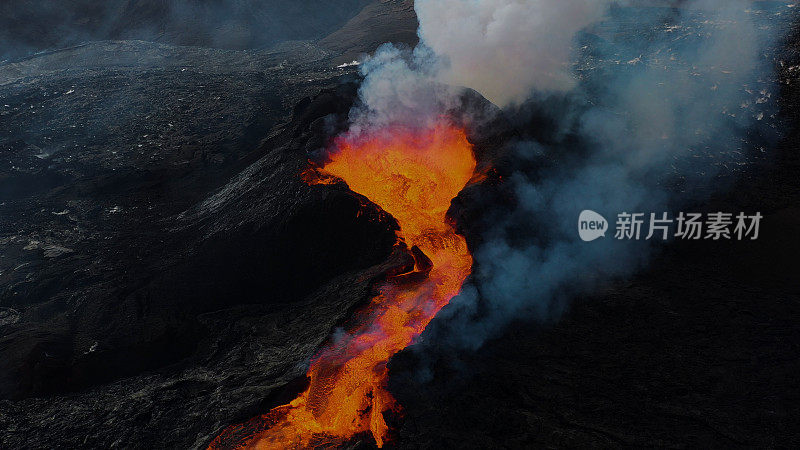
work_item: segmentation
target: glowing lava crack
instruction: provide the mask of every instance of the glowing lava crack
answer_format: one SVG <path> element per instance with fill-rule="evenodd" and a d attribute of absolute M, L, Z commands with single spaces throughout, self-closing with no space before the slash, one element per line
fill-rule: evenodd
<path fill-rule="evenodd" d="M 319 170 L 321 174 L 343 179 L 352 191 L 362 194 L 395 218 L 401 226 L 397 238 L 411 248 L 417 262 L 415 270 L 423 275 L 415 282 L 399 282 L 391 279 L 381 287 L 377 296 L 357 314 L 357 325 L 319 351 L 313 360 L 307 374 L 311 381 L 307 390 L 289 404 L 277 407 L 245 424 L 230 427 L 214 440 L 209 448 L 305 448 L 340 444 L 361 433 L 371 433 L 379 447 L 386 442 L 388 429 L 383 412 L 399 408 L 386 388 L 388 359 L 413 342 L 438 312 L 456 294 L 471 271 L 472 260 L 465 241 L 448 222 L 446 214 L 452 200 L 471 179 L 476 165 L 471 146 L 463 130 L 443 122 L 427 130 L 391 128 L 360 135 L 345 135 L 336 139 L 328 163 Z M 318 178 L 309 182 L 325 182 Z"/>

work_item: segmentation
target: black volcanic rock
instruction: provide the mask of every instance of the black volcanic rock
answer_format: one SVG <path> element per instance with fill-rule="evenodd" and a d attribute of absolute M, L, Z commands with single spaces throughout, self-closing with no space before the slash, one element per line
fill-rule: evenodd
<path fill-rule="evenodd" d="M 408 253 L 392 249 L 395 223 L 343 186 L 307 186 L 298 175 L 342 126 L 355 94 L 355 69 L 335 67 L 391 36 L 412 43 L 410 2 L 379 1 L 321 42 L 287 42 L 261 51 L 225 51 L 132 41 L 95 42 L 0 65 L 0 398 L 0 448 L 204 448 L 221 430 L 291 400 L 302 388 L 308 359 L 372 292 L 372 285 L 386 274 L 413 263 Z M 735 248 L 717 244 L 666 250 L 648 271 L 630 282 L 607 284 L 591 298 L 580 299 L 558 324 L 519 322 L 475 354 L 458 352 L 424 335 L 416 350 L 404 351 L 390 362 L 390 388 L 405 410 L 391 421 L 398 448 L 526 448 L 542 446 L 797 446 L 797 393 L 798 289 L 796 276 L 798 165 L 796 126 L 771 160 L 758 167 L 748 166 L 747 177 L 730 195 L 718 198 L 708 207 L 762 209 L 772 226 L 756 244 Z M 473 247 L 488 219 L 474 205 L 505 202 L 503 179 L 511 163 L 501 151 L 504 142 L 521 136 L 547 140 L 547 118 L 530 113 L 525 121 L 512 122 L 472 92 L 464 100 L 464 123 L 479 116 L 486 127 L 469 131 L 483 169 L 489 160 L 496 171 L 485 185 L 472 185 L 455 200 L 450 212 Z M 797 123 L 797 47 L 781 73 L 785 116 Z M 420 360 L 434 369 L 430 378 L 419 377 Z M 403 20 L 392 24 L 388 11 L 400 12 Z M 370 442 L 354 440 L 352 448 L 371 448 Z"/>
<path fill-rule="evenodd" d="M 41 179 L 59 173 L 50 186 L 4 194 L 2 327 L 0 331 L 0 395 L 13 401 L 0 401 L 3 447 L 204 446 L 222 427 L 257 414 L 296 390 L 306 361 L 358 304 L 369 298 L 372 282 L 393 266 L 408 263 L 406 252 L 391 253 L 395 240 L 395 222 L 343 186 L 308 186 L 299 177 L 309 158 L 338 130 L 329 125 L 343 122 L 356 94 L 347 71 L 333 68 L 321 52 L 303 45 L 258 53 L 179 48 L 144 43 L 120 42 L 92 44 L 4 67 L 7 80 L 1 88 L 8 105 L 2 132 L 16 138 L 5 143 L 10 161 L 3 174 L 12 186 L 25 176 Z M 136 51 L 137 65 L 110 56 L 110 49 Z M 158 92 L 171 94 L 166 102 L 154 97 Z"/>
<path fill-rule="evenodd" d="M 372 282 L 394 266 L 408 264 L 408 253 L 392 252 L 396 223 L 343 186 L 307 186 L 299 174 L 343 123 L 355 96 L 354 67 L 336 68 L 336 53 L 307 41 L 282 43 L 263 51 L 230 51 L 172 46 L 138 41 L 111 41 L 83 44 L 0 65 L 0 246 L 0 399 L 1 446 L 20 447 L 201 447 L 226 425 L 247 419 L 294 395 L 309 357 L 358 304 L 369 298 Z"/>
<path fill-rule="evenodd" d="M 78 388 L 171 363 L 191 353 L 204 329 L 195 316 L 210 310 L 237 305 L 297 301 L 335 275 L 382 260 L 395 241 L 390 225 L 368 214 L 355 219 L 364 202 L 344 190 L 321 190 L 308 187 L 298 177 L 306 162 L 306 142 L 320 142 L 320 130 L 311 128 L 318 117 L 348 112 L 350 102 L 331 104 L 325 94 L 295 111 L 295 120 L 276 128 L 285 115 L 280 106 L 305 91 L 292 83 L 297 66 L 270 66 L 274 54 L 240 54 L 239 66 L 206 64 L 207 72 L 178 69 L 193 58 L 230 57 L 221 51 L 178 49 L 142 43 L 94 44 L 45 57 L 50 62 L 23 62 L 5 68 L 10 79 L 4 86 L 5 111 L 2 125 L 8 161 L 3 174 L 3 205 L 3 306 L 17 312 L 16 322 L 3 329 L 5 375 L 0 390 L 5 397 L 17 398 Z M 139 57 L 139 66 L 103 65 L 102 55 L 109 47 L 135 49 Z M 52 70 L 34 81 L 24 75 L 30 67 L 45 64 Z M 330 69 L 316 85 L 339 84 L 340 70 Z M 174 70 L 147 59 L 148 52 L 157 60 L 171 56 Z M 280 86 L 269 82 L 266 74 L 271 70 L 285 78 Z M 157 96 L 167 92 L 173 100 L 161 103 Z M 263 147 L 255 148 L 259 138 L 270 136 Z M 222 181 L 239 172 L 225 187 Z M 305 71 L 301 84 L 314 72 Z M 205 197 L 195 208 L 185 209 Z"/>

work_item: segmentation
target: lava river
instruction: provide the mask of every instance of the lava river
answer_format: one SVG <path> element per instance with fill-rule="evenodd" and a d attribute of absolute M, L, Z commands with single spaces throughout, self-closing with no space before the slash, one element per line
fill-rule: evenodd
<path fill-rule="evenodd" d="M 416 261 L 413 272 L 392 276 L 380 287 L 377 295 L 356 314 L 356 325 L 321 349 L 312 361 L 307 374 L 310 379 L 309 387 L 294 400 L 244 424 L 232 426 L 215 439 L 209 448 L 301 448 L 334 446 L 346 442 L 354 436 L 370 433 L 380 448 L 388 438 L 388 428 L 383 413 L 400 408 L 387 389 L 387 363 L 392 356 L 410 344 L 459 290 L 471 271 L 472 260 L 464 238 L 456 233 L 446 216 L 451 201 L 472 178 L 476 165 L 471 146 L 462 129 L 443 122 L 423 131 L 396 127 L 361 135 L 344 135 L 334 140 L 329 162 L 314 171 L 318 176 L 308 180 L 313 184 L 336 178 L 344 180 L 352 191 L 362 194 L 395 218 L 399 222 L 398 245 L 408 246 Z"/>

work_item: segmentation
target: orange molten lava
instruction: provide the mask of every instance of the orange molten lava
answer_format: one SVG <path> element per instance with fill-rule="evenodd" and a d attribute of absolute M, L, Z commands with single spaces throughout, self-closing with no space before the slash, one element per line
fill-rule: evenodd
<path fill-rule="evenodd" d="M 247 423 L 229 428 L 212 443 L 210 448 L 305 448 L 340 444 L 360 433 L 371 433 L 380 448 L 386 442 L 388 429 L 383 412 L 399 409 L 386 387 L 388 359 L 413 342 L 441 308 L 457 294 L 471 270 L 472 260 L 464 238 L 456 233 L 445 217 L 451 201 L 472 178 L 476 164 L 471 147 L 463 130 L 444 122 L 424 131 L 399 128 L 391 128 L 365 135 L 341 137 L 335 140 L 330 162 L 323 167 L 323 173 L 343 179 L 352 191 L 362 194 L 397 219 L 401 229 L 397 238 L 414 251 L 417 272 L 423 275 L 414 282 L 400 282 L 391 279 L 380 288 L 380 293 L 357 316 L 360 324 L 321 350 L 312 362 L 307 374 L 311 381 L 306 391 L 293 401 Z"/>

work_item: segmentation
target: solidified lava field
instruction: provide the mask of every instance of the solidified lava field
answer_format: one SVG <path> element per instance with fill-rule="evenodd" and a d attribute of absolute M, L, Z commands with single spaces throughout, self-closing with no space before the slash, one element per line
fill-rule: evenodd
<path fill-rule="evenodd" d="M 329 5 L 306 1 L 275 15 L 248 1 L 231 17 L 275 24 L 267 34 L 225 32 L 226 41 L 200 27 L 215 16 L 208 8 L 187 32 L 181 15 L 165 20 L 158 2 L 109 2 L 103 9 L 76 1 L 68 27 L 84 31 L 65 36 L 52 14 L 37 15 L 14 3 L 1 7 L 0 60 L 0 448 L 206 448 L 227 430 L 245 423 L 242 443 L 270 428 L 276 409 L 305 398 L 313 415 L 329 400 L 314 400 L 315 382 L 336 379 L 332 367 L 357 351 L 337 347 L 350 329 L 375 338 L 370 345 L 402 334 L 404 341 L 387 344 L 388 360 L 357 369 L 360 380 L 381 371 L 349 415 L 361 421 L 348 436 L 302 443 L 357 448 L 410 448 L 669 447 L 794 447 L 800 444 L 800 357 L 800 286 L 797 257 L 800 252 L 800 41 L 794 16 L 757 12 L 761 26 L 781 31 L 780 45 L 761 56 L 775 71 L 744 89 L 751 97 L 741 109 L 778 132 L 748 131 L 735 148 L 736 163 L 700 150 L 690 158 L 713 162 L 715 176 L 709 183 L 686 189 L 685 178 L 671 178 L 664 191 L 696 190 L 690 207 L 698 211 L 759 211 L 766 217 L 758 241 L 684 241 L 658 247 L 631 274 L 599 280 L 590 291 L 572 293 L 559 301 L 557 318 L 519 314 L 474 348 L 450 346 L 459 330 L 446 317 L 436 317 L 464 283 L 480 283 L 464 266 L 446 294 L 434 293 L 435 308 L 421 302 L 402 310 L 416 327 L 412 332 L 370 328 L 365 316 L 384 312 L 375 299 L 419 293 L 449 259 L 435 253 L 456 239 L 473 273 L 472 254 L 488 240 L 490 224 L 515 203 L 509 200 L 520 166 L 536 180 L 581 160 L 586 143 L 570 133 L 556 133 L 571 97 L 533 98 L 509 108 L 499 108 L 473 89 L 459 92 L 443 123 L 460 133 L 474 158 L 434 210 L 439 235 L 406 220 L 428 210 L 378 201 L 413 184 L 397 180 L 388 194 L 364 188 L 354 150 L 338 160 L 334 148 L 371 148 L 363 136 L 348 135 L 365 81 L 358 61 L 388 41 L 405 50 L 419 43 L 414 2 L 409 0 L 348 1 L 301 27 L 295 21 Z M 641 55 L 613 53 L 612 42 L 627 42 L 646 32 L 674 40 L 676 48 L 699 36 L 696 28 L 671 24 L 643 30 L 635 19 L 664 9 L 643 1 L 634 6 L 618 6 L 602 23 L 581 31 L 570 68 L 589 98 L 613 80 L 629 76 Z M 536 160 L 508 151 L 521 140 L 542 144 Z M 406 147 L 428 148 L 424 136 L 399 140 Z M 113 27 L 79 28 L 110 16 Z M 331 178 L 309 182 L 309 168 Z M 23 31 L 30 20 L 45 32 Z M 685 167 L 676 158 L 670 165 L 678 173 Z M 404 154 L 387 168 L 402 166 Z M 395 144 L 377 139 L 382 150 Z"/>

